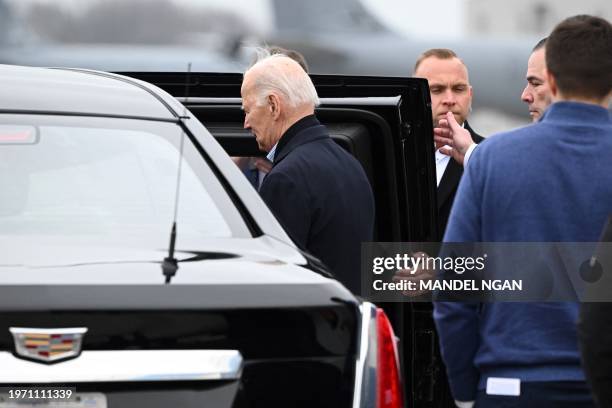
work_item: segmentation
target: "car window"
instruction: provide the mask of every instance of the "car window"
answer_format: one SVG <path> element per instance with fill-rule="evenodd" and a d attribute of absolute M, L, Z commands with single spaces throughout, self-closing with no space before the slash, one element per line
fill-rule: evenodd
<path fill-rule="evenodd" d="M 180 141 L 183 136 L 181 128 L 174 123 L 118 119 L 0 115 L 0 227 L 0 237 L 28 237 L 41 240 L 58 239 L 63 242 L 121 247 L 129 246 L 156 249 L 167 247 L 175 208 Z M 212 237 L 245 236 L 248 232 L 239 214 L 217 179 L 188 137 L 184 138 L 177 221 L 178 227 L 177 248 L 198 250 L 204 241 Z"/>

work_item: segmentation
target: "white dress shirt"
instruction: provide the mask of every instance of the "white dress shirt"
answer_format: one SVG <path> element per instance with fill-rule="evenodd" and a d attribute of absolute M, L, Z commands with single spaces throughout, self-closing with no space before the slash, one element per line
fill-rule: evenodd
<path fill-rule="evenodd" d="M 477 146 L 477 144 L 476 143 L 472 143 L 468 148 L 468 149 L 465 154 L 463 164 L 464 168 L 467 166 L 472 153 Z"/>
<path fill-rule="evenodd" d="M 445 155 L 440 152 L 440 148 L 435 151 L 436 168 L 437 186 L 439 186 L 442 177 L 449 162 L 450 158 L 450 156 Z M 448 146 L 443 146 L 446 147 Z"/>

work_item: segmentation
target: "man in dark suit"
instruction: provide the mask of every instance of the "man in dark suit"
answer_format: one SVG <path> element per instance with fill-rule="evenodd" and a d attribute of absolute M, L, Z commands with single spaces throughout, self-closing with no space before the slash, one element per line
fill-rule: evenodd
<path fill-rule="evenodd" d="M 260 195 L 298 246 L 306 250 L 322 260 L 345 286 L 355 293 L 360 293 L 360 242 L 371 241 L 373 237 L 374 211 L 373 193 L 363 169 L 359 162 L 331 139 L 325 126 L 321 125 L 314 114 L 314 109 L 318 102 L 318 96 L 310 78 L 297 62 L 281 54 L 263 56 L 245 73 L 241 90 L 245 115 L 244 127 L 251 130 L 255 136 L 260 150 L 268 152 L 267 158 L 272 162 L 272 168 L 260 186 Z"/>
<path fill-rule="evenodd" d="M 457 122 L 469 131 L 475 144 L 484 139 L 472 130 L 466 120 L 471 108 L 473 91 L 469 82 L 468 71 L 463 61 L 450 49 L 431 49 L 424 52 L 417 60 L 414 70 L 414 76 L 424 78 L 428 80 L 430 91 L 432 115 L 434 127 L 438 127 L 438 122 L 445 118 L 446 112 L 452 112 Z M 438 210 L 438 240 L 442 240 L 459 182 L 463 173 L 463 166 L 454 159 L 444 154 L 439 149 L 444 147 L 436 144 L 436 166 L 438 190 L 437 194 Z"/>
<path fill-rule="evenodd" d="M 259 191 L 259 189 L 265 177 L 272 167 L 272 163 L 265 158 L 257 157 L 232 157 L 237 166 L 238 166 L 254 188 Z M 308 66 L 304 56 L 297 51 L 276 46 L 271 46 L 260 50 L 266 55 L 282 54 L 296 61 L 303 69 L 308 74 Z"/>

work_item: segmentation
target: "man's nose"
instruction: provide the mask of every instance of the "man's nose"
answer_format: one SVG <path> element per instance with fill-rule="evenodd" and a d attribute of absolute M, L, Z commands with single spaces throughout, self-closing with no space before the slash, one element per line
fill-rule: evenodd
<path fill-rule="evenodd" d="M 250 125 L 248 121 L 248 119 L 245 115 L 244 122 L 244 126 L 243 124 L 244 129 L 250 129 L 251 126 Z"/>
<path fill-rule="evenodd" d="M 453 105 L 456 103 L 456 99 L 454 93 L 450 90 L 449 90 L 445 92 L 443 96 L 443 104 L 448 105 Z"/>
<path fill-rule="evenodd" d="M 531 92 L 530 91 L 528 86 L 526 86 L 523 91 L 521 96 L 521 100 L 524 102 L 529 104 L 533 102 L 533 96 Z"/>

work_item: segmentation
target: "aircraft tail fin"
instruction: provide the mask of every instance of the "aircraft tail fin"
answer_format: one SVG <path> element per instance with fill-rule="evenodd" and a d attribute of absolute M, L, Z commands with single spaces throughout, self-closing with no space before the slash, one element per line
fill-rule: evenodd
<path fill-rule="evenodd" d="M 358 0 L 280 0 L 271 0 L 275 18 L 275 31 L 280 32 L 301 32 L 305 33 L 330 32 L 370 31 L 375 32 L 385 31 L 385 26 Z"/>

